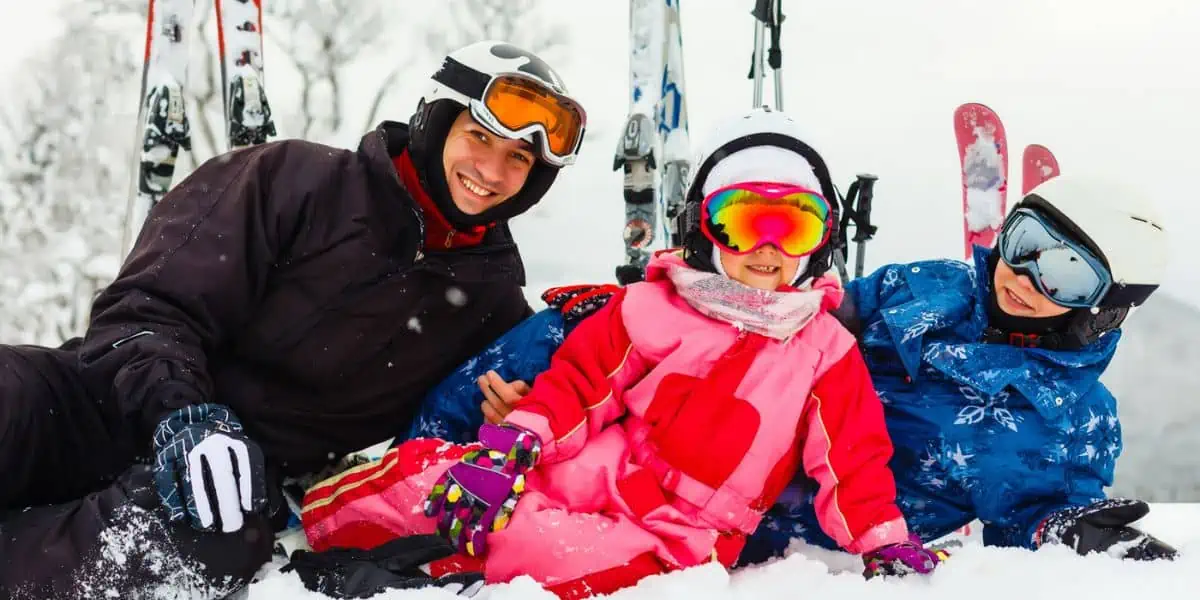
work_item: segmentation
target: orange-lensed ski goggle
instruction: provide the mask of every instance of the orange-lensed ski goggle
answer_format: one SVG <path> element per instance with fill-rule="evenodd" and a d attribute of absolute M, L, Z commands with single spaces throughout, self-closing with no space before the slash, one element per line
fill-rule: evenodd
<path fill-rule="evenodd" d="M 749 182 L 723 187 L 706 196 L 702 205 L 701 231 L 714 243 L 735 254 L 746 254 L 771 243 L 784 254 L 796 258 L 811 254 L 819 249 L 828 241 L 833 226 L 829 203 L 822 195 L 802 187 L 793 185 L 758 182 Z"/>
<path fill-rule="evenodd" d="M 498 134 L 515 140 L 536 132 L 541 156 L 548 164 L 558 167 L 573 163 L 579 150 L 586 126 L 586 113 L 578 102 L 554 91 L 534 79 L 518 74 L 504 74 L 493 77 L 486 87 L 480 100 L 471 100 L 472 117 Z"/>

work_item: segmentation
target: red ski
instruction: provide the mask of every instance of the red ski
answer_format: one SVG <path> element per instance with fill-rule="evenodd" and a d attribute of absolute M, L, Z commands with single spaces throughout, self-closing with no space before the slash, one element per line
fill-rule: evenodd
<path fill-rule="evenodd" d="M 1022 173 L 1022 196 L 1028 194 L 1030 190 L 1044 182 L 1060 174 L 1060 168 L 1055 156 L 1047 147 L 1037 144 L 1032 144 L 1025 147 L 1022 159 L 1023 166 Z"/>
<path fill-rule="evenodd" d="M 964 228 L 964 255 L 970 260 L 974 244 L 989 247 L 993 244 L 1005 215 L 1008 165 L 1007 144 L 1004 127 L 996 113 L 982 104 L 970 103 L 959 106 L 954 113 L 954 124 L 962 175 Z"/>

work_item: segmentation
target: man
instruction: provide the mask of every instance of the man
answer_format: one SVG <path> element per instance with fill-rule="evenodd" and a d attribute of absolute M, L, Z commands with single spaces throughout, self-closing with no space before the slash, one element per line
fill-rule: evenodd
<path fill-rule="evenodd" d="M 499 42 L 480 42 L 449 54 L 407 126 L 388 122 L 364 136 L 356 153 L 297 140 L 267 144 L 209 160 L 166 196 L 153 212 L 116 280 L 96 299 L 87 335 L 58 349 L 0 346 L 0 474 L 0 584 L 1 597 L 139 596 L 173 588 L 188 589 L 194 597 L 221 597 L 242 586 L 271 555 L 272 532 L 287 515 L 275 493 L 282 478 L 319 469 L 339 456 L 387 438 L 411 419 L 423 393 L 451 370 L 532 312 L 521 293 L 525 272 L 506 222 L 537 204 L 562 168 L 574 160 L 584 134 L 586 115 L 548 65 L 527 51 Z"/>

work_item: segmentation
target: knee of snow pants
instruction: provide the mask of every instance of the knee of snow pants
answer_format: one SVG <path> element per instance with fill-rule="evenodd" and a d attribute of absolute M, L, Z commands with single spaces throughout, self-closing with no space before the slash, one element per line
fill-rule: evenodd
<path fill-rule="evenodd" d="M 802 478 L 790 484 L 777 501 L 764 515 L 759 525 L 749 538 L 738 560 L 737 566 L 755 564 L 777 557 L 782 556 L 794 539 L 800 539 L 810 544 L 829 549 L 838 549 L 838 544 L 821 529 L 816 515 L 811 492 Z"/>
<path fill-rule="evenodd" d="M 186 524 L 170 524 L 153 488 L 153 476 L 149 467 L 138 464 L 125 472 L 109 487 L 75 501 L 8 514 L 0 524 L 0 598 L 151 597 L 223 598 L 247 584 L 262 565 L 271 559 L 274 535 L 265 518 L 249 518 L 243 530 L 229 534 L 196 532 Z"/>
<path fill-rule="evenodd" d="M 134 459 L 134 449 L 139 445 L 121 425 L 115 406 L 95 401 L 77 371 L 74 352 L 35 346 L 0 345 L 0 473 L 4 476 L 0 489 L 0 511 L 71 501 L 109 485 Z"/>

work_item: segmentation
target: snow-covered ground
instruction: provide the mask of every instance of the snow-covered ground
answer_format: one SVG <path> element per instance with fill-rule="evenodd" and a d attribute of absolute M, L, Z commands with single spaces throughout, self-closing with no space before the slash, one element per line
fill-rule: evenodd
<path fill-rule="evenodd" d="M 869 246 L 867 266 L 957 254 L 961 232 L 957 163 L 950 128 L 950 111 L 961 101 L 986 101 L 1006 119 L 1013 154 L 1027 142 L 1047 143 L 1058 155 L 1066 171 L 1132 180 L 1164 204 L 1176 232 L 1166 290 L 1190 299 L 1155 298 L 1130 321 L 1127 338 L 1105 379 L 1118 396 L 1126 443 L 1113 492 L 1161 501 L 1200 501 L 1200 406 L 1193 391 L 1200 390 L 1200 313 L 1195 308 L 1200 275 L 1192 260 L 1200 211 L 1169 173 L 1188 171 L 1194 161 L 1190 146 L 1200 122 L 1190 117 L 1200 88 L 1192 62 L 1200 36 L 1194 35 L 1200 4 L 1192 0 L 1155 0 L 1124 11 L 1104 11 L 1085 1 L 1006 0 L 1001 3 L 952 3 L 940 0 L 789 3 L 784 35 L 787 110 L 801 117 L 843 186 L 860 169 L 880 174 L 875 219 L 880 234 Z M 730 575 L 713 565 L 649 580 L 615 596 L 627 600 L 658 598 L 795 598 L 834 593 L 850 597 L 989 599 L 1077 597 L 1088 600 L 1142 595 L 1169 600 L 1200 598 L 1200 585 L 1190 570 L 1200 565 L 1200 504 L 1157 504 L 1145 527 L 1184 550 L 1184 558 L 1172 564 L 1130 564 L 1103 557 L 1082 559 L 1062 550 L 1033 553 L 966 546 L 931 578 L 862 582 L 856 558 L 800 548 L 786 559 Z M 612 154 L 626 110 L 627 4 L 612 2 L 554 3 L 571 24 L 571 43 L 554 57 L 564 77 L 589 110 L 590 128 L 579 164 L 565 171 L 545 202 L 513 224 L 529 270 L 531 301 L 550 284 L 609 281 L 622 254 L 620 176 L 611 170 Z M 714 120 L 750 106 L 750 83 L 745 79 L 752 32 L 748 1 L 691 0 L 683 10 L 692 134 L 699 141 Z M 0 73 L 35 52 L 34 37 L 48 37 L 55 25 L 42 12 L 58 2 L 43 0 L 0 10 Z M 313 598 L 294 575 L 271 574 L 248 591 L 251 599 Z M 282 117 L 295 110 L 296 94 L 287 94 L 287 64 L 273 47 L 267 49 L 274 105 Z M 406 119 L 426 79 L 414 77 L 399 84 L 387 118 Z M 401 7 L 417 34 L 443 15 L 441 4 L 409 2 Z M 492 599 L 552 598 L 527 579 L 489 589 Z M 444 591 L 387 593 L 379 598 L 450 598 Z M 382 68 L 360 76 L 373 85 L 398 57 L 387 53 Z M 370 96 L 353 87 L 354 100 L 366 102 Z M 434 69 L 433 57 L 409 57 Z M 23 293 L 37 295 L 47 288 L 29 285 Z M 358 131 L 339 142 L 356 144 Z M 6 266 L 28 262 L 19 255 Z M 0 305 L 10 311 L 15 295 Z"/>
<path fill-rule="evenodd" d="M 1148 531 L 1175 545 L 1183 555 L 1173 563 L 1138 563 L 1097 555 L 1082 558 L 1062 547 L 1032 552 L 1014 549 L 985 548 L 972 536 L 930 577 L 863 581 L 859 558 L 796 544 L 786 558 L 730 574 L 715 564 L 644 580 L 637 586 L 609 596 L 615 600 L 695 600 L 738 599 L 757 600 L 809 598 L 916 600 L 1023 600 L 1076 598 L 1090 600 L 1149 598 L 1157 600 L 1192 600 L 1200 596 L 1200 580 L 1194 570 L 1200 569 L 1200 504 L 1154 504 L 1151 514 L 1140 523 Z M 319 599 L 325 596 L 307 591 L 295 574 L 272 573 L 249 588 L 248 600 Z M 555 600 L 528 577 L 510 583 L 484 588 L 487 600 Z M 421 590 L 396 590 L 373 597 L 379 600 L 425 600 L 457 598 L 446 591 L 429 588 Z"/>

